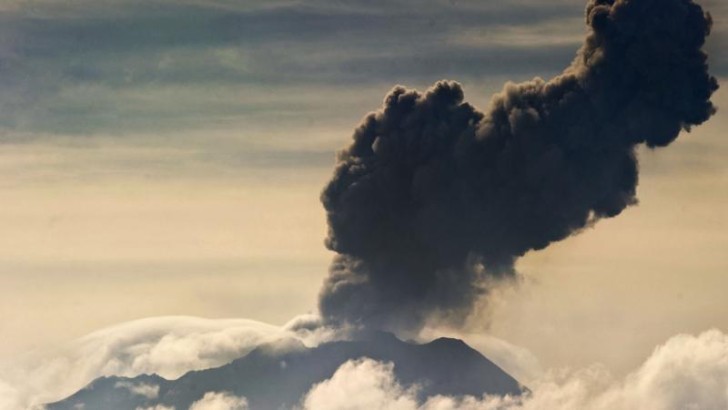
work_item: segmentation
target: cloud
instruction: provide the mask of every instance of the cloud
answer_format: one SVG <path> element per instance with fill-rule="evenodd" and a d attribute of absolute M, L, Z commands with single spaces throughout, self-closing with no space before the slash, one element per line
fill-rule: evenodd
<path fill-rule="evenodd" d="M 315 2 L 279 1 L 275 2 L 181 1 L 156 0 L 145 2 L 135 0 L 83 1 L 65 2 L 5 2 L 0 20 L 0 58 L 4 59 L 0 81 L 0 127 L 34 132 L 81 133 L 164 131 L 172 132 L 227 122 L 255 122 L 255 108 L 225 95 L 246 96 L 261 86 L 281 99 L 281 106 L 257 108 L 280 121 L 292 114 L 311 111 L 313 103 L 284 106 L 296 86 L 306 86 L 305 95 L 314 101 L 319 87 L 335 85 L 350 92 L 349 102 L 355 97 L 351 87 L 358 85 L 362 91 L 375 84 L 402 81 L 430 82 L 444 76 L 479 78 L 489 75 L 520 73 L 531 76 L 536 66 L 554 71 L 572 57 L 560 39 L 550 44 L 547 36 L 539 36 L 539 46 L 509 46 L 506 42 L 523 38 L 518 29 L 511 35 L 499 29 L 505 26 L 527 27 L 527 31 L 558 18 L 570 10 L 576 18 L 580 8 L 567 8 L 563 3 L 459 2 L 438 1 L 423 5 L 410 0 L 391 2 Z M 502 33 L 495 42 L 479 37 L 477 48 L 456 40 L 483 26 Z M 335 118 L 343 114 L 336 104 L 317 102 L 314 109 Z M 164 98 L 171 92 L 178 96 Z"/>
<path fill-rule="evenodd" d="M 248 402 L 245 397 L 240 397 L 232 395 L 228 393 L 208 392 L 203 397 L 203 398 L 195 402 L 190 406 L 189 410 L 249 410 Z"/>
<path fill-rule="evenodd" d="M 716 330 L 711 330 L 696 337 L 688 335 L 675 336 L 663 345 L 657 348 L 646 362 L 634 373 L 628 376 L 623 383 L 612 391 L 605 393 L 604 402 L 612 408 L 672 409 L 715 409 L 728 408 L 728 335 Z"/>
<path fill-rule="evenodd" d="M 114 387 L 128 390 L 132 394 L 145 397 L 149 399 L 156 399 L 159 394 L 159 386 L 150 384 L 142 383 L 135 383 L 127 381 L 122 382 L 117 382 Z"/>
<path fill-rule="evenodd" d="M 557 46 L 567 46 L 573 51 L 581 44 L 584 34 L 584 30 L 581 17 L 571 17 L 563 19 L 555 19 L 536 25 L 520 25 L 512 26 L 508 25 L 477 27 L 456 33 L 456 37 L 452 39 L 453 43 L 475 49 L 497 45 L 513 48 L 521 47 L 525 51 L 542 45 L 547 48 Z"/>
<path fill-rule="evenodd" d="M 78 344 L 81 352 L 103 352 L 100 357 L 94 358 L 94 363 L 99 366 L 97 371 L 103 374 L 129 376 L 146 373 L 155 373 L 167 378 L 176 378 L 188 371 L 216 366 L 243 355 L 259 344 L 271 341 L 281 336 L 281 328 L 250 320 L 239 319 L 223 320 L 210 320 L 188 317 L 166 317 L 139 320 L 97 331 L 79 340 Z"/>
<path fill-rule="evenodd" d="M 0 410 L 11 410 L 18 409 L 22 408 L 20 400 L 20 394 L 17 389 L 6 383 L 0 380 Z"/>
<path fill-rule="evenodd" d="M 75 392 L 96 378 L 104 376 L 117 376 L 132 377 L 143 374 L 156 374 L 169 379 L 176 378 L 191 370 L 199 370 L 223 365 L 246 354 L 259 345 L 271 343 L 281 349 L 291 348 L 290 344 L 280 342 L 295 338 L 310 346 L 334 336 L 329 330 L 315 328 L 316 317 L 307 315 L 295 319 L 288 325 L 281 327 L 244 319 L 227 319 L 213 320 L 190 317 L 164 317 L 144 319 L 113 326 L 93 333 L 77 340 L 57 351 L 25 357 L 0 370 L 0 410 L 24 408 L 61 399 Z M 122 384 L 116 386 L 150 398 L 156 393 L 155 386 Z M 305 330 L 300 328 L 300 323 L 308 323 L 309 327 Z"/>
<path fill-rule="evenodd" d="M 162 405 L 154 405 L 156 406 L 144 407 L 138 407 L 134 410 L 175 410 L 175 408 L 173 407 Z"/>
<path fill-rule="evenodd" d="M 550 370 L 527 384 L 533 393 L 524 399 L 509 397 L 431 397 L 424 403 L 417 403 L 417 386 L 402 386 L 394 377 L 392 364 L 376 362 L 368 358 L 344 363 L 331 378 L 314 386 L 300 401 L 302 408 L 308 410 L 344 409 L 437 410 L 520 410 L 555 409 L 574 410 L 641 409 L 648 410 L 719 409 L 728 407 L 728 335 L 718 330 L 710 330 L 696 336 L 684 334 L 675 336 L 656 348 L 642 365 L 622 379 L 616 381 L 603 366 L 596 365 L 580 370 Z M 11 380 L 0 380 L 0 410 L 31 409 L 42 403 L 65 397 L 96 377 L 113 374 L 131 376 L 151 372 L 163 373 L 170 377 L 185 371 L 220 365 L 240 356 L 257 344 L 267 341 L 283 340 L 292 335 L 311 345 L 336 337 L 332 330 L 318 331 L 322 320 L 312 314 L 296 318 L 281 328 L 247 320 L 209 320 L 180 317 L 150 319 L 123 324 L 100 331 L 81 339 L 55 359 L 45 360 L 36 367 L 16 372 Z M 191 409 L 244 409 L 244 399 L 221 392 L 210 392 Z M 511 359 L 511 363 L 531 364 L 534 359 L 531 354 L 506 343 L 487 339 L 476 343 Z M 120 384 L 116 386 L 151 398 L 156 391 L 154 385 Z M 181 361 L 156 360 L 151 352 L 158 348 L 169 349 Z M 168 410 L 160 406 L 146 410 Z M 32 383 L 18 383 L 20 377 Z M 276 344 L 284 350 L 287 344 Z"/>
<path fill-rule="evenodd" d="M 348 362 L 340 367 L 332 378 L 313 387 L 301 402 L 304 409 L 347 409 L 351 410 L 377 408 L 403 410 L 536 410 L 540 409 L 585 410 L 639 409 L 648 410 L 723 409 L 728 408 L 728 335 L 716 330 L 710 330 L 698 335 L 677 335 L 655 349 L 649 358 L 636 370 L 621 380 L 613 380 L 608 371 L 598 365 L 578 371 L 551 371 L 547 376 L 529 386 L 533 392 L 524 398 L 508 397 L 456 398 L 439 396 L 430 398 L 423 404 L 417 404 L 415 393 L 417 386 L 402 387 L 394 378 L 391 365 L 376 362 L 369 359 Z"/>
<path fill-rule="evenodd" d="M 345 362 L 331 378 L 314 386 L 303 401 L 304 408 L 308 410 L 337 410 L 370 409 L 407 410 L 416 408 L 415 392 L 401 386 L 396 382 L 392 363 L 380 363 L 370 359 L 364 359 Z"/>
<path fill-rule="evenodd" d="M 417 330 L 432 318 L 454 322 L 465 319 L 479 299 L 493 288 L 492 283 L 515 276 L 515 261 L 526 253 L 541 250 L 593 226 L 602 219 L 615 217 L 637 202 L 638 164 L 635 147 L 645 145 L 651 148 L 668 146 L 683 132 L 707 121 L 717 111 L 710 98 L 718 88 L 717 80 L 709 74 L 703 47 L 712 22 L 693 0 L 663 0 L 658 10 L 648 1 L 590 1 L 586 8 L 588 31 L 574 61 L 559 75 L 547 81 L 538 78 L 518 84 L 509 81 L 483 112 L 466 102 L 461 84 L 442 80 L 423 93 L 396 85 L 385 98 L 380 109 L 365 116 L 353 134 L 351 143 L 339 153 L 333 176 L 321 195 L 328 222 L 327 247 L 336 253 L 318 303 L 322 315 L 333 322 L 347 322 L 398 331 Z M 670 67 L 661 63 L 669 57 Z"/>

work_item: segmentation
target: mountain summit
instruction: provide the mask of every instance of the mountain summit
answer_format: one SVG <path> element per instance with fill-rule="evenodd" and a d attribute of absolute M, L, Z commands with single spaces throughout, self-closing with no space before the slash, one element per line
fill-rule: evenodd
<path fill-rule="evenodd" d="M 435 395 L 462 396 L 466 395 L 479 396 L 484 394 L 503 395 L 519 395 L 527 390 L 521 384 L 481 354 L 458 339 L 440 338 L 425 344 L 405 342 L 388 333 L 375 332 L 362 335 L 356 340 L 329 342 L 310 349 L 297 342 L 280 345 L 263 345 L 247 355 L 221 367 L 188 373 L 176 380 L 167 380 L 156 375 L 144 375 L 133 378 L 111 377 L 100 378 L 65 400 L 47 405 L 48 410 L 82 409 L 87 410 L 122 410 L 162 405 L 181 410 L 188 409 L 192 403 L 202 398 L 206 392 L 224 392 L 247 397 L 251 409 L 288 409 L 297 405 L 301 399 L 315 384 L 330 378 L 340 366 L 350 360 L 369 358 L 377 361 L 394 363 L 394 375 L 403 386 L 418 385 L 418 399 L 422 400 Z"/>

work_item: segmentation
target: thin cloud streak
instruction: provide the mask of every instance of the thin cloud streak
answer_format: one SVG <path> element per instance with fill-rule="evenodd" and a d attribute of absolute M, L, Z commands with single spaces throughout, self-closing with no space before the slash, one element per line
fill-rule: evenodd
<path fill-rule="evenodd" d="M 474 28 L 514 26 L 531 27 L 552 23 L 563 6 L 486 3 L 482 5 L 444 2 L 415 7 L 409 2 L 383 3 L 381 9 L 352 2 L 333 6 L 329 3 L 281 2 L 273 6 L 258 3 L 238 9 L 194 2 L 156 2 L 155 7 L 135 1 L 80 2 L 61 5 L 51 2 L 34 3 L 33 7 L 20 6 L 1 14 L 3 41 L 0 45 L 3 67 L 0 125 L 13 130 L 69 133 L 134 132 L 164 129 L 185 129 L 197 123 L 215 123 L 223 116 L 243 118 L 250 108 L 235 101 L 213 101 L 220 89 L 211 93 L 185 92 L 196 87 L 264 85 L 280 95 L 278 108 L 256 105 L 256 111 L 280 112 L 291 86 L 360 85 L 405 81 L 425 83 L 450 75 L 463 79 L 517 72 L 527 75 L 536 72 L 523 69 L 525 61 L 557 69 L 570 59 L 570 51 L 559 43 L 509 46 L 507 36 L 474 49 L 451 39 Z M 177 98 L 167 99 L 164 104 L 142 98 L 139 94 L 159 95 L 162 87 L 180 90 Z M 312 104 L 295 106 L 300 113 Z"/>

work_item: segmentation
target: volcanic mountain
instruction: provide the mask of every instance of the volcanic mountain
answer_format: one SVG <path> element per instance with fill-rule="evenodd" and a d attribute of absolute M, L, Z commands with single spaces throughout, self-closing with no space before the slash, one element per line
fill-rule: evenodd
<path fill-rule="evenodd" d="M 330 378 L 340 366 L 350 360 L 366 358 L 393 364 L 395 377 L 404 386 L 418 385 L 418 399 L 423 401 L 428 397 L 439 395 L 457 396 L 508 395 L 519 395 L 527 391 L 525 387 L 484 356 L 458 339 L 442 338 L 423 344 L 401 341 L 391 334 L 377 332 L 360 336 L 357 340 L 329 342 L 309 349 L 298 341 L 261 346 L 243 357 L 221 367 L 190 372 L 175 380 L 167 380 L 156 375 L 144 375 L 132 378 L 106 377 L 95 380 L 86 387 L 64 400 L 47 405 L 48 410 L 76 409 L 93 410 L 131 410 L 162 405 L 180 410 L 189 408 L 192 403 L 202 398 L 206 392 L 226 392 L 247 398 L 251 409 L 290 409 L 299 404 L 301 399 L 315 384 Z"/>

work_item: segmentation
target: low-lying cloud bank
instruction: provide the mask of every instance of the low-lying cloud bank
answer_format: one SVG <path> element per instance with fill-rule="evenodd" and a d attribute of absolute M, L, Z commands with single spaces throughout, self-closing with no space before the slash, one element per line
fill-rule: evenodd
<path fill-rule="evenodd" d="M 728 335 L 716 330 L 710 330 L 697 336 L 678 335 L 657 347 L 649 358 L 636 370 L 621 380 L 613 380 L 607 371 L 599 366 L 570 373 L 553 372 L 531 386 L 532 394 L 524 398 L 502 397 L 462 398 L 435 396 L 420 406 L 415 398 L 416 388 L 403 387 L 395 380 L 392 365 L 366 359 L 349 362 L 341 366 L 332 378 L 313 387 L 302 401 L 304 410 L 350 409 L 427 410 L 534 410 L 538 409 L 591 410 L 640 409 L 644 410 L 721 409 L 728 408 Z"/>
<path fill-rule="evenodd" d="M 214 320 L 190 317 L 164 317 L 143 319 L 110 327 L 85 336 L 54 352 L 48 352 L 22 358 L 4 368 L 0 367 L 0 410 L 26 409 L 65 398 L 100 376 L 118 376 L 133 377 L 143 374 L 157 374 L 168 379 L 175 379 L 192 370 L 198 370 L 221 366 L 243 356 L 260 345 L 293 339 L 298 339 L 309 347 L 334 336 L 319 325 L 318 318 L 313 315 L 301 315 L 282 327 L 244 319 L 230 319 Z M 130 386 L 118 386 L 133 390 L 148 397 L 154 394 L 153 386 Z"/>
<path fill-rule="evenodd" d="M 402 386 L 395 378 L 392 365 L 365 359 L 344 363 L 331 378 L 313 387 L 299 402 L 302 410 L 350 409 L 433 410 L 481 410 L 584 409 L 605 410 L 636 409 L 655 410 L 688 409 L 728 409 L 728 335 L 718 330 L 711 330 L 698 335 L 677 335 L 658 347 L 640 367 L 621 380 L 614 379 L 604 367 L 597 365 L 577 371 L 555 370 L 544 373 L 539 370 L 536 358 L 528 351 L 495 339 L 468 341 L 511 373 L 523 375 L 533 394 L 523 399 L 508 397 L 433 397 L 423 404 L 416 401 L 416 386 Z M 114 375 L 131 377 L 146 373 L 156 373 L 168 378 L 176 378 L 188 371 L 220 366 L 242 356 L 261 344 L 297 339 L 310 346 L 346 335 L 322 328 L 316 315 L 299 316 L 281 327 L 244 319 L 212 320 L 187 317 L 152 318 L 118 325 L 91 334 L 52 354 L 23 359 L 12 367 L 0 370 L 0 410 L 39 409 L 40 404 L 61 399 L 75 392 L 97 377 Z M 194 410 L 247 409 L 246 399 L 221 392 L 210 392 L 194 405 Z M 156 395 L 155 385 L 128 384 L 117 386 L 151 398 Z M 283 348 L 289 348 L 287 344 L 277 344 Z M 158 407 L 153 410 L 169 410 Z"/>

